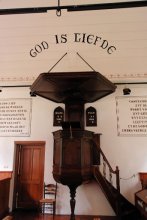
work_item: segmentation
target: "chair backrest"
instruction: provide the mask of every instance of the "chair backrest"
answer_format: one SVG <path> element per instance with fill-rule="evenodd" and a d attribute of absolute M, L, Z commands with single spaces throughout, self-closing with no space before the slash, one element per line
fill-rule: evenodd
<path fill-rule="evenodd" d="M 44 198 L 48 197 L 49 195 L 53 195 L 56 200 L 57 187 L 57 183 L 53 184 L 45 184 L 44 182 Z"/>

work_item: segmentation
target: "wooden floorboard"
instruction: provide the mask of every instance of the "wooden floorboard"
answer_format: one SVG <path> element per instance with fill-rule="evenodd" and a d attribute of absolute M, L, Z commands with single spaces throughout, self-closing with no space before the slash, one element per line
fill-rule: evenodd
<path fill-rule="evenodd" d="M 26 211 L 17 211 L 11 214 L 13 218 L 11 219 L 16 220 L 53 220 L 53 216 L 48 214 L 43 214 L 45 215 L 36 212 Z M 84 216 L 80 215 L 76 215 L 75 218 L 75 220 L 116 220 L 116 217 L 112 216 L 92 216 L 82 215 Z M 70 215 L 55 215 L 54 220 L 70 220 Z"/>

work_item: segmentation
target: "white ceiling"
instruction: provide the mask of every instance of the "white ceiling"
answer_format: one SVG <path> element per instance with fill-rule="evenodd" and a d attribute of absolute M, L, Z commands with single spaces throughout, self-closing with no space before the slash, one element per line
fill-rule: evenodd
<path fill-rule="evenodd" d="M 91 71 L 92 69 L 101 73 L 113 82 L 147 82 L 147 7 L 138 7 L 140 8 L 119 9 L 73 12 L 61 11 L 61 17 L 57 16 L 55 10 L 51 10 L 47 13 L 31 14 L 0 15 L 0 86 L 6 85 L 31 85 L 38 75 L 43 72 L 48 72 L 50 69 L 52 72 L 59 71 L 65 72 L 72 71 Z M 0 0 L 0 9 L 17 8 L 56 6 L 59 1 L 39 0 Z M 75 0 L 70 1 L 70 5 L 95 3 L 120 2 L 118 1 L 98 1 Z M 39 51 L 36 57 L 30 57 L 30 50 L 34 51 L 35 47 Z M 116 49 L 110 54 L 108 54 L 107 48 L 113 45 Z M 66 42 L 61 43 L 61 35 L 66 36 Z M 62 0 L 62 5 L 69 5 L 69 1 Z M 77 39 L 75 43 L 75 33 L 77 33 Z M 95 44 L 96 38 L 100 40 Z M 101 48 L 104 40 L 103 48 L 106 47 L 106 49 Z M 42 42 L 44 47 L 48 49 L 43 49 Z M 87 36 L 89 36 L 87 43 Z"/>

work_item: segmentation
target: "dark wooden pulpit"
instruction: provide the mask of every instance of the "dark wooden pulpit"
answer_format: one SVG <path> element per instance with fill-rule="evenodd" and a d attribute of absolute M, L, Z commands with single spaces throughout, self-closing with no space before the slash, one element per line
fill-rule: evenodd
<path fill-rule="evenodd" d="M 48 99 L 57 103 L 65 103 L 65 120 L 62 124 L 62 129 L 53 132 L 54 142 L 53 169 L 53 176 L 56 181 L 63 184 L 68 186 L 70 190 L 71 200 L 70 199 L 71 209 L 71 220 L 75 219 L 74 211 L 75 207 L 75 200 L 76 188 L 84 182 L 86 182 L 92 179 L 92 165 L 94 164 L 93 151 L 94 153 L 93 146 L 94 133 L 90 131 L 84 130 L 85 122 L 84 107 L 85 103 L 91 103 L 110 94 L 114 92 L 116 88 L 116 86 L 98 72 L 72 72 L 69 73 L 61 72 L 56 73 L 41 73 L 31 87 L 31 93 L 42 97 Z"/>

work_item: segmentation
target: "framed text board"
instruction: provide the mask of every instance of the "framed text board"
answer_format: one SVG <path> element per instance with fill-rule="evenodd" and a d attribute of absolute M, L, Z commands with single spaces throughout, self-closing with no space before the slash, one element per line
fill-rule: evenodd
<path fill-rule="evenodd" d="M 132 96 L 124 97 L 120 96 L 122 97 L 116 97 L 116 103 L 117 123 L 117 128 L 118 136 L 147 136 L 147 96 Z"/>
<path fill-rule="evenodd" d="M 91 106 L 87 108 L 86 111 L 86 126 L 97 126 L 97 113 L 95 108 Z"/>
<path fill-rule="evenodd" d="M 58 106 L 59 107 L 55 108 L 54 112 L 53 125 L 54 126 L 61 126 L 61 125 L 64 120 L 64 109 L 62 107 Z"/>
<path fill-rule="evenodd" d="M 28 98 L 13 98 L 11 99 L 0 99 L 0 136 L 30 136 L 31 124 L 31 117 L 32 103 L 32 99 Z"/>

